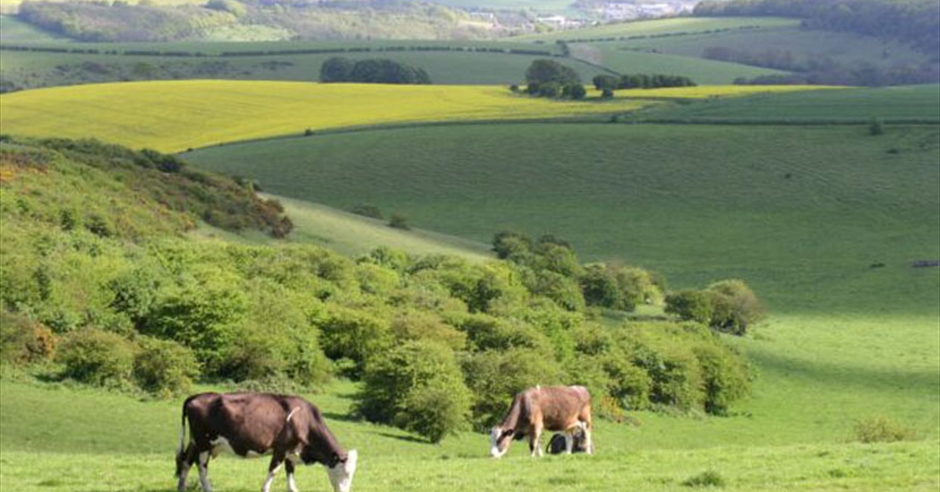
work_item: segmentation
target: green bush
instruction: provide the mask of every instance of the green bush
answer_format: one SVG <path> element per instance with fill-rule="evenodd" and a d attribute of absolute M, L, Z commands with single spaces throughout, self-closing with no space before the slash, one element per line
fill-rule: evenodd
<path fill-rule="evenodd" d="M 355 365 L 351 376 L 358 377 L 361 373 L 368 359 L 383 352 L 392 345 L 393 339 L 387 321 L 368 313 L 350 309 L 337 307 L 329 310 L 322 319 L 316 321 L 321 333 L 321 341 L 324 352 L 330 359 L 336 360 L 345 358 L 353 361 Z"/>
<path fill-rule="evenodd" d="M 693 488 L 716 487 L 720 488 L 725 487 L 726 483 L 725 479 L 717 472 L 713 470 L 707 470 L 682 482 L 682 485 Z"/>
<path fill-rule="evenodd" d="M 193 380 L 199 376 L 200 368 L 192 351 L 186 347 L 172 341 L 149 338 L 145 338 L 140 341 L 141 350 L 136 356 L 133 369 L 134 379 L 141 388 L 153 394 L 166 398 L 181 395 L 190 391 Z"/>
<path fill-rule="evenodd" d="M 117 334 L 88 328 L 70 333 L 64 337 L 57 357 L 64 365 L 64 376 L 89 384 L 108 387 L 127 387 L 132 380 L 135 359 L 139 347 Z"/>
<path fill-rule="evenodd" d="M 665 313 L 675 314 L 684 320 L 694 321 L 702 323 L 709 324 L 711 320 L 713 309 L 711 296 L 705 292 L 696 290 L 685 290 L 667 295 L 665 301 Z"/>
<path fill-rule="evenodd" d="M 409 341 L 383 353 L 377 354 L 370 358 L 363 374 L 364 387 L 357 397 L 355 412 L 373 422 L 391 423 L 402 428 L 416 432 L 434 442 L 439 442 L 444 436 L 465 428 L 470 407 L 470 393 L 464 383 L 460 369 L 451 350 L 444 346 L 429 341 Z"/>
<path fill-rule="evenodd" d="M 704 343 L 696 346 L 693 350 L 701 366 L 704 388 L 704 408 L 706 412 L 715 415 L 726 415 L 731 402 L 738 400 L 750 393 L 751 385 L 751 371 L 744 358 L 731 351 L 730 349 L 716 344 Z"/>
<path fill-rule="evenodd" d="M 712 312 L 710 326 L 719 330 L 736 335 L 744 335 L 750 326 L 766 318 L 766 310 L 762 303 L 743 280 L 725 280 L 711 284 L 706 290 L 711 294 Z"/>

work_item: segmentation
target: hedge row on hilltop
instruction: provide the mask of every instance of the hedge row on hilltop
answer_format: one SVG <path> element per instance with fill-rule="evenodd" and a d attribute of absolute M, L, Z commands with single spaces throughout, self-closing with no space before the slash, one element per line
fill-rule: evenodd
<path fill-rule="evenodd" d="M 293 391 L 318 385 L 337 375 L 362 381 L 354 413 L 368 420 L 393 424 L 436 441 L 461 428 L 484 429 L 503 415 L 514 392 L 533 384 L 580 383 L 592 388 L 599 415 L 621 420 L 628 409 L 674 409 L 721 414 L 748 392 L 751 375 L 746 361 L 703 323 L 687 321 L 612 322 L 597 314 L 599 309 L 629 311 L 639 303 L 659 303 L 665 296 L 663 279 L 641 268 L 607 264 L 583 265 L 566 242 L 549 236 L 534 240 L 511 232 L 497 234 L 493 247 L 500 259 L 480 264 L 449 256 L 414 257 L 383 247 L 355 260 L 307 245 L 250 246 L 189 240 L 180 233 L 192 225 L 186 214 L 161 204 L 156 183 L 125 179 L 116 148 L 90 143 L 20 141 L 0 143 L 0 198 L 2 338 L 0 357 L 7 364 L 37 364 L 51 374 L 100 386 L 134 388 L 165 395 L 185 393 L 193 380 L 237 382 L 242 387 Z M 147 161 L 173 168 L 175 160 L 153 153 Z M 126 150 L 128 157 L 146 157 Z"/>

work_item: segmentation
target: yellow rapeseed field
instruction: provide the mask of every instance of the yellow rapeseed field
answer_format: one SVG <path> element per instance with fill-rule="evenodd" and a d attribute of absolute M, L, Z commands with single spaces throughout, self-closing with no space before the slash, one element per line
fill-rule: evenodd
<path fill-rule="evenodd" d="M 96 84 L 26 91 L 0 96 L 0 132 L 41 137 L 94 138 L 135 148 L 153 148 L 167 153 L 229 142 L 286 135 L 299 135 L 307 129 L 320 130 L 394 123 L 549 118 L 626 112 L 656 103 L 641 98 L 679 98 L 747 94 L 754 88 L 743 86 L 634 91 L 636 95 L 605 101 L 556 101 L 516 95 L 503 86 L 420 86 L 357 84 L 323 84 L 299 82 L 193 80 Z"/>

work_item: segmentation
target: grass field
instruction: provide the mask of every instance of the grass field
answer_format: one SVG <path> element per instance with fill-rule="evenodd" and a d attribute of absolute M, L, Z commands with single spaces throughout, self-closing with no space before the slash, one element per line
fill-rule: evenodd
<path fill-rule="evenodd" d="M 622 49 L 648 51 L 682 56 L 699 57 L 707 47 L 725 47 L 752 52 L 764 52 L 770 50 L 785 50 L 791 52 L 798 62 L 810 57 L 823 57 L 845 63 L 863 61 L 879 66 L 889 67 L 896 64 L 919 63 L 926 60 L 926 56 L 900 43 L 846 33 L 803 29 L 795 24 L 751 30 L 737 30 L 715 33 L 709 33 L 619 41 L 609 45 Z"/>
<path fill-rule="evenodd" d="M 776 18 L 761 18 L 737 17 L 717 18 L 695 17 L 681 17 L 675 18 L 605 24 L 600 26 L 574 30 L 519 36 L 513 39 L 521 41 L 534 41 L 553 42 L 557 40 L 596 40 L 600 39 L 641 36 L 656 36 L 698 33 L 705 31 L 747 29 L 798 25 L 799 21 L 794 19 Z"/>
<path fill-rule="evenodd" d="M 588 48 L 591 52 L 574 51 L 584 57 L 620 73 L 649 73 L 687 76 L 700 85 L 730 84 L 738 77 L 752 78 L 763 75 L 783 74 L 787 72 L 732 63 L 682 56 L 631 51 L 626 51 L 605 43 Z"/>
<path fill-rule="evenodd" d="M 402 86 L 276 82 L 195 81 L 169 81 L 163 82 L 104 84 L 26 91 L 4 95 L 0 100 L 3 132 L 30 136 L 91 137 L 136 148 L 147 147 L 165 151 L 176 151 L 241 140 L 303 134 L 305 129 L 320 130 L 383 124 L 426 122 L 542 119 L 597 116 L 625 112 L 656 103 L 632 98 L 618 98 L 605 102 L 563 102 L 514 95 L 504 86 Z M 716 87 L 715 91 L 726 95 L 728 88 Z"/>
<path fill-rule="evenodd" d="M 678 121 L 753 122 L 813 122 L 866 122 L 873 118 L 879 118 L 884 121 L 907 121 L 940 122 L 940 85 L 923 85 L 872 89 L 858 88 L 835 91 L 808 91 L 786 94 L 768 94 L 747 98 L 712 100 L 694 104 L 665 106 L 649 112 L 649 117 L 653 119 Z"/>

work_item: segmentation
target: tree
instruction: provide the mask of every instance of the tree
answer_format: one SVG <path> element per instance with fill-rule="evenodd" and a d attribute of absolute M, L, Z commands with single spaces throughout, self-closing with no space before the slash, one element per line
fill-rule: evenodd
<path fill-rule="evenodd" d="M 581 84 L 580 78 L 574 70 L 554 60 L 543 59 L 539 59 L 532 62 L 526 71 L 525 77 L 528 83 L 536 83 L 542 85 L 551 82 L 557 83 L 560 86 L 572 84 Z"/>
<path fill-rule="evenodd" d="M 603 74 L 595 76 L 592 80 L 594 86 L 597 90 L 612 89 L 610 90 L 617 89 L 619 80 L 616 76 Z"/>
<path fill-rule="evenodd" d="M 571 99 L 576 100 L 581 100 L 585 98 L 587 93 L 583 85 L 579 84 L 571 84 L 566 86 L 565 87 L 565 92 L 567 96 Z"/>
<path fill-rule="evenodd" d="M 339 57 L 331 57 L 322 64 L 320 72 L 320 81 L 325 83 L 338 82 L 346 82 L 351 80 L 351 75 L 354 64 L 350 59 Z"/>

